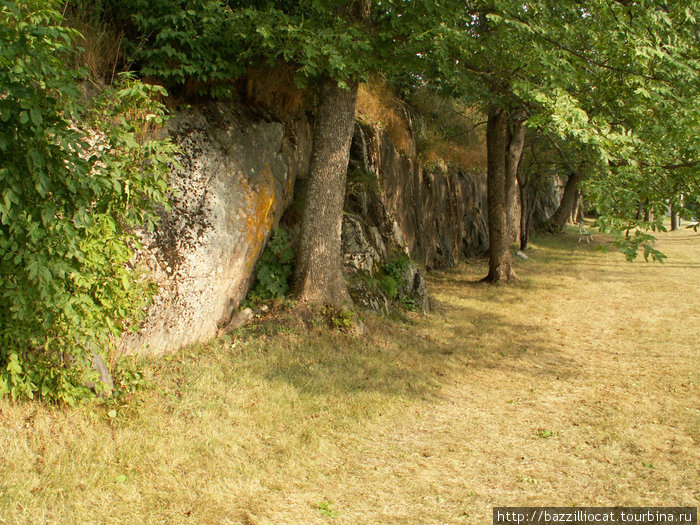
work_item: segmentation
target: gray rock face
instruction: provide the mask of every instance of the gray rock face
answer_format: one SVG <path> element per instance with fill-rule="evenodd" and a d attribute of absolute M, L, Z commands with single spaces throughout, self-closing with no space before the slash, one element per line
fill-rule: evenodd
<path fill-rule="evenodd" d="M 388 311 L 389 302 L 384 294 L 379 287 L 375 285 L 370 281 L 366 279 L 361 275 L 357 275 L 356 277 L 348 282 L 348 290 L 355 304 L 369 310 L 379 313 L 386 314 Z"/>
<path fill-rule="evenodd" d="M 363 272 L 370 274 L 375 273 L 387 259 L 387 253 L 385 245 L 380 233 L 376 226 L 371 226 L 364 223 L 362 216 L 355 214 L 346 214 L 343 220 L 342 229 L 343 262 L 346 273 Z"/>
<path fill-rule="evenodd" d="M 206 341 L 231 326 L 235 310 L 247 292 L 256 262 L 272 229 L 276 227 L 291 199 L 295 181 L 308 171 L 311 147 L 310 124 L 305 120 L 279 122 L 260 112 L 227 109 L 224 105 L 212 104 L 177 114 L 169 123 L 168 132 L 182 148 L 181 169 L 172 171 L 171 184 L 179 190 L 170 212 L 162 212 L 157 230 L 141 234 L 143 247 L 136 260 L 159 285 L 159 292 L 139 333 L 125 337 L 124 346 L 127 351 L 163 353 L 191 343 Z M 414 147 L 410 156 L 400 154 L 382 130 L 369 126 L 357 125 L 350 168 L 369 176 L 359 181 L 350 176 L 343 225 L 343 260 L 346 273 L 351 276 L 349 286 L 356 303 L 384 312 L 388 303 L 376 281 L 384 264 L 407 252 L 420 264 L 409 263 L 400 284 L 399 296 L 408 298 L 421 310 L 428 310 L 429 302 L 424 278 L 419 267 L 436 268 L 454 265 L 461 256 L 482 255 L 488 248 L 485 177 L 461 172 L 427 172 L 418 165 Z"/>
<path fill-rule="evenodd" d="M 172 171 L 171 184 L 180 191 L 174 199 L 172 212 L 163 212 L 156 231 L 143 234 L 144 249 L 138 254 L 137 262 L 143 264 L 158 284 L 160 291 L 148 313 L 148 319 L 138 334 L 126 338 L 125 345 L 128 350 L 155 353 L 170 351 L 191 343 L 206 341 L 214 336 L 219 328 L 227 324 L 235 308 L 247 292 L 254 267 L 270 232 L 277 224 L 292 195 L 295 178 L 308 170 L 310 151 L 310 130 L 307 121 L 284 123 L 269 120 L 265 115 L 252 113 L 234 113 L 223 105 L 212 105 L 178 114 L 169 122 L 168 133 L 182 147 L 181 170 Z"/>
<path fill-rule="evenodd" d="M 367 169 L 377 175 L 376 199 L 385 207 L 384 215 L 392 221 L 397 232 L 392 236 L 408 248 L 412 258 L 428 268 L 442 268 L 454 266 L 462 256 L 470 257 L 484 255 L 488 250 L 488 229 L 485 174 L 452 170 L 446 173 L 438 170 L 427 171 L 419 164 L 416 155 L 407 156 L 400 153 L 382 130 L 371 126 L 362 125 L 362 133 L 356 132 L 353 145 L 353 165 L 355 169 Z"/>
<path fill-rule="evenodd" d="M 558 208 L 562 198 L 566 184 L 566 180 L 561 177 L 557 176 L 548 181 L 546 186 L 538 191 L 533 215 L 533 224 L 536 229 L 540 229 L 544 227 Z"/>
<path fill-rule="evenodd" d="M 407 156 L 399 152 L 381 129 L 357 123 L 354 133 L 343 223 L 343 258 L 346 274 L 350 275 L 349 291 L 357 304 L 376 311 L 386 311 L 388 300 L 372 281 L 381 278 L 381 267 L 392 259 L 403 253 L 409 253 L 412 259 L 428 268 L 442 268 L 455 265 L 462 256 L 481 256 L 488 251 L 488 234 L 486 210 L 486 181 L 484 175 L 454 171 L 446 173 L 438 171 L 426 171 L 418 163 L 414 147 L 410 148 L 413 153 Z M 398 297 L 410 299 L 420 311 L 428 311 L 429 301 L 424 277 L 418 265 L 411 261 L 402 276 Z"/>

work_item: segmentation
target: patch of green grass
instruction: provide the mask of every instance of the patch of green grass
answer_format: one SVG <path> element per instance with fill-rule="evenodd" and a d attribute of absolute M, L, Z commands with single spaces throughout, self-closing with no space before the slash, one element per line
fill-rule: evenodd
<path fill-rule="evenodd" d="M 556 435 L 553 431 L 541 428 L 539 429 L 538 429 L 536 435 L 540 438 L 547 439 Z"/>
<path fill-rule="evenodd" d="M 316 504 L 318 511 L 321 516 L 333 518 L 337 517 L 338 512 L 332 509 L 333 501 L 329 501 L 323 500 Z"/>

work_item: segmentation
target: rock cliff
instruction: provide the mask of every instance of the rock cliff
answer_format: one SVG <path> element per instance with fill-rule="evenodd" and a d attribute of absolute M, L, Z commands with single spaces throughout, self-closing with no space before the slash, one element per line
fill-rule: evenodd
<path fill-rule="evenodd" d="M 161 288 L 140 332 L 124 339 L 129 351 L 160 353 L 212 338 L 220 327 L 227 322 L 249 289 L 254 267 L 268 237 L 292 201 L 296 179 L 303 178 L 308 169 L 311 147 L 310 124 L 303 118 L 282 122 L 261 111 L 228 109 L 225 105 L 212 104 L 176 114 L 167 130 L 182 149 L 181 168 L 173 169 L 171 182 L 178 191 L 171 211 L 162 213 L 156 231 L 143 234 L 143 249 L 137 257 Z M 352 289 L 358 275 L 370 275 L 399 254 L 408 252 L 413 260 L 428 269 L 455 265 L 461 256 L 481 255 L 488 249 L 485 176 L 456 171 L 446 173 L 422 169 L 415 154 L 402 155 L 380 128 L 358 123 L 353 143 L 343 234 L 344 261 Z M 418 309 L 427 309 L 428 301 L 422 272 L 415 263 L 403 267 L 399 293 L 409 298 Z M 373 299 L 359 299 L 361 304 L 380 310 L 386 306 L 386 298 L 373 292 Z"/>

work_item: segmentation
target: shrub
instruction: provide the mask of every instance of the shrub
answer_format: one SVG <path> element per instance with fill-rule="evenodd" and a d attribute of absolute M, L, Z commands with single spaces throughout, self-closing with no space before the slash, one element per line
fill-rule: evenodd
<path fill-rule="evenodd" d="M 282 297 L 288 293 L 290 287 L 293 269 L 294 252 L 288 235 L 283 229 L 278 229 L 271 236 L 255 269 L 256 275 L 252 289 L 248 296 L 248 301 L 257 302 Z"/>
<path fill-rule="evenodd" d="M 403 287 L 407 284 L 405 280 L 405 273 L 411 263 L 410 258 L 405 254 L 401 254 L 396 257 L 387 261 L 383 266 L 383 272 L 394 279 L 399 287 Z"/>
<path fill-rule="evenodd" d="M 380 278 L 379 282 L 379 286 L 382 291 L 389 301 L 393 300 L 397 297 L 399 289 L 399 284 L 394 277 L 389 275 L 385 275 Z"/>
<path fill-rule="evenodd" d="M 233 93 L 233 86 L 230 81 L 245 74 L 245 64 L 240 58 L 245 51 L 241 39 L 236 37 L 237 29 L 231 21 L 230 8 L 220 0 L 107 0 L 107 4 L 120 22 L 132 27 L 128 33 L 131 37 L 128 50 L 131 58 L 137 62 L 143 75 L 153 75 L 159 78 L 170 88 L 181 86 L 191 79 L 196 86 L 196 91 L 213 97 L 230 98 Z"/>
<path fill-rule="evenodd" d="M 0 1 L 0 50 L 0 192 L 0 396 L 9 394 L 14 398 L 39 396 L 71 403 L 88 392 L 84 384 L 90 374 L 90 357 L 95 350 L 103 353 L 129 328 L 135 328 L 156 288 L 132 267 L 133 253 L 139 246 L 135 228 L 154 225 L 156 205 L 167 205 L 167 174 L 176 149 L 168 140 L 150 140 L 152 130 L 164 122 L 164 108 L 152 98 L 164 90 L 140 83 L 127 74 L 86 108 L 82 102 L 77 73 L 65 66 L 73 51 L 74 31 L 61 26 L 61 16 L 43 1 Z"/>

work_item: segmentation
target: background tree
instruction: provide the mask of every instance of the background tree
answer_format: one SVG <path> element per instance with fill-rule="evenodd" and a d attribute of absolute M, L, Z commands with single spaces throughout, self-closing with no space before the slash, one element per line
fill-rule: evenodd
<path fill-rule="evenodd" d="M 499 125 L 488 128 L 500 136 L 494 143 L 508 144 L 499 112 L 509 111 L 511 138 L 519 110 L 527 115 L 526 125 L 564 142 L 575 142 L 586 153 L 585 174 L 572 170 L 573 178 L 561 216 L 564 222 L 569 215 L 579 177 L 585 177 L 587 190 L 602 216 L 598 224 L 606 231 L 616 233 L 618 243 L 629 257 L 643 247 L 645 255 L 658 256 L 649 235 L 633 229 L 645 226 L 642 221 L 634 222 L 629 207 L 638 203 L 638 194 L 648 198 L 652 206 L 669 197 L 668 184 L 658 185 L 658 179 L 675 181 L 674 189 L 689 189 L 697 175 L 698 141 L 686 131 L 697 125 L 698 72 L 697 6 L 685 1 L 671 7 L 660 7 L 651 2 L 567 2 L 540 1 L 524 2 L 508 1 L 479 2 L 453 9 L 459 14 L 439 30 L 434 48 L 438 67 L 451 58 L 455 73 L 447 79 L 456 96 L 471 96 L 481 100 L 491 119 L 499 119 Z M 494 268 L 508 265 L 507 243 L 491 238 L 489 280 L 501 280 L 511 272 L 493 273 Z M 500 194 L 500 180 L 505 177 L 505 196 L 510 193 L 511 178 L 501 161 L 489 162 L 489 183 L 495 180 Z M 497 209 L 489 219 L 501 223 L 501 210 Z M 498 226 L 493 229 L 497 236 L 508 230 Z M 503 146 L 488 151 L 501 155 Z M 492 169 L 504 170 L 503 175 L 492 173 Z M 500 198 L 489 201 L 500 207 Z M 641 189 L 657 186 L 655 191 Z"/>

